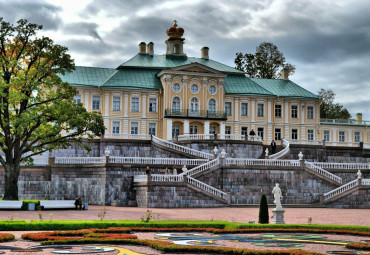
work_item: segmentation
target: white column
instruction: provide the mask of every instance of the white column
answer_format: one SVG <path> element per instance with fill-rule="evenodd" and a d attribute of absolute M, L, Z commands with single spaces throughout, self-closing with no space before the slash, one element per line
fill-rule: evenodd
<path fill-rule="evenodd" d="M 255 122 L 255 99 L 251 99 L 251 121 L 254 122 Z"/>
<path fill-rule="evenodd" d="M 105 94 L 105 103 L 104 101 L 105 109 L 105 116 L 109 116 L 109 110 L 110 106 L 109 101 L 109 91 L 106 91 Z"/>
<path fill-rule="evenodd" d="M 128 115 L 128 108 L 129 96 L 129 92 L 124 92 L 124 117 L 127 117 Z"/>
<path fill-rule="evenodd" d="M 87 110 L 91 109 L 90 105 L 89 104 L 89 91 L 85 91 L 85 107 Z"/>
<path fill-rule="evenodd" d="M 190 130 L 189 129 L 189 121 L 190 120 L 186 119 L 184 121 L 184 134 L 189 134 Z"/>
<path fill-rule="evenodd" d="M 124 119 L 123 122 L 123 132 L 121 133 L 128 134 L 129 132 L 129 130 L 128 119 Z"/>
<path fill-rule="evenodd" d="M 204 127 L 204 133 L 205 135 L 209 135 L 210 122 L 207 120 L 206 122 L 205 120 Z"/>
<path fill-rule="evenodd" d="M 307 138 L 306 136 L 305 138 L 305 125 L 304 127 L 305 119 L 305 111 L 306 107 L 304 103 L 302 101 L 301 106 L 302 110 L 301 111 L 301 115 L 299 116 L 301 119 L 301 138 L 299 139 L 304 140 L 308 139 Z"/>
<path fill-rule="evenodd" d="M 288 126 L 289 120 L 289 103 L 286 99 L 284 102 L 285 114 L 284 112 L 285 117 L 284 115 L 285 120 L 284 123 L 285 127 L 285 131 L 284 138 L 289 139 L 290 139 L 289 134 L 289 124 Z"/>
<path fill-rule="evenodd" d="M 139 134 L 148 134 L 147 129 L 147 121 L 146 120 L 142 120 L 141 123 L 141 130 Z"/>
<path fill-rule="evenodd" d="M 239 98 L 237 97 L 236 96 L 234 105 L 235 111 L 234 109 L 235 115 L 234 120 L 237 121 L 239 120 Z"/>
<path fill-rule="evenodd" d="M 268 107 L 267 111 L 268 110 L 267 114 L 268 118 L 267 129 L 267 135 L 266 137 L 268 142 L 272 141 L 273 137 L 272 132 L 272 104 L 271 99 L 268 99 Z"/>
<path fill-rule="evenodd" d="M 141 108 L 142 113 L 142 117 L 145 118 L 146 116 L 147 109 L 146 105 L 147 97 L 146 98 L 147 94 L 148 93 L 142 93 L 142 110 Z"/>
<path fill-rule="evenodd" d="M 220 138 L 223 139 L 225 134 L 225 122 L 221 122 L 220 125 Z"/>
<path fill-rule="evenodd" d="M 353 142 L 352 139 L 352 130 L 350 129 L 347 130 L 348 134 L 348 142 Z"/>
<path fill-rule="evenodd" d="M 167 118 L 167 140 L 172 140 L 172 119 Z"/>
<path fill-rule="evenodd" d="M 337 134 L 336 134 L 337 132 L 337 128 L 333 128 L 332 130 L 333 132 L 333 136 L 332 140 L 333 142 L 337 142 Z"/>

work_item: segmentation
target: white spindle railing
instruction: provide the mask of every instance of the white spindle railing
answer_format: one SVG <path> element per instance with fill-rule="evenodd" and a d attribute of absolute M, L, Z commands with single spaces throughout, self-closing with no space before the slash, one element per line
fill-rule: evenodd
<path fill-rule="evenodd" d="M 290 151 L 290 145 L 288 140 L 284 139 L 282 139 L 283 144 L 281 145 L 285 148 L 284 149 L 276 153 L 269 156 L 269 159 L 278 159 L 283 158 L 288 155 L 289 155 Z"/>
<path fill-rule="evenodd" d="M 56 157 L 55 160 L 55 164 L 91 164 L 102 163 L 106 163 L 106 157 Z"/>
<path fill-rule="evenodd" d="M 151 181 L 156 182 L 183 182 L 184 179 L 182 174 L 176 175 L 170 175 L 156 174 L 152 174 L 151 177 Z"/>
<path fill-rule="evenodd" d="M 310 162 L 313 164 L 319 167 L 326 169 L 370 169 L 370 164 L 362 163 L 343 163 L 325 162 Z"/>
<path fill-rule="evenodd" d="M 299 160 L 285 160 L 265 159 L 253 159 L 233 158 L 226 158 L 226 165 L 230 166 L 234 165 L 247 166 L 267 166 L 292 167 L 298 167 L 301 165 L 300 164 Z"/>
<path fill-rule="evenodd" d="M 188 176 L 187 178 L 187 182 L 196 187 L 204 191 L 213 195 L 221 198 L 225 200 L 227 200 L 227 193 L 222 191 L 207 184 Z"/>
<path fill-rule="evenodd" d="M 109 133 L 105 133 L 104 136 L 104 138 L 115 139 L 121 139 L 144 140 L 150 140 L 151 138 L 151 136 L 146 134 L 135 134 L 121 133 L 117 134 Z"/>
<path fill-rule="evenodd" d="M 152 136 L 152 142 L 174 150 L 196 156 L 203 158 L 210 159 L 214 158 L 214 156 L 212 154 L 199 151 L 183 146 L 167 141 L 166 141 L 154 136 Z"/>
<path fill-rule="evenodd" d="M 325 170 L 320 167 L 317 166 L 310 162 L 305 161 L 305 166 L 315 172 L 319 174 L 320 175 L 324 176 L 338 183 L 338 184 L 342 184 L 342 178 L 331 173 Z"/>
<path fill-rule="evenodd" d="M 111 156 L 113 157 L 109 157 L 109 163 L 131 164 L 135 164 L 154 165 L 167 165 L 171 166 L 175 165 L 179 166 L 180 164 L 181 166 L 186 165 L 186 166 L 191 165 L 191 166 L 200 165 L 205 163 L 209 161 L 206 159 L 195 159 L 173 158 L 155 158 L 133 157 L 125 157 Z"/>
<path fill-rule="evenodd" d="M 359 185 L 359 183 L 358 179 L 355 180 L 350 182 L 335 189 L 331 191 L 324 194 L 324 200 L 327 200 L 332 198 L 355 187 Z"/>
<path fill-rule="evenodd" d="M 285 139 L 288 140 L 290 144 L 294 144 L 311 145 L 323 145 L 323 141 L 321 140 L 308 140 L 298 139 L 300 140 L 296 139 Z"/>
<path fill-rule="evenodd" d="M 366 149 L 370 149 L 370 143 L 363 143 L 363 148 Z"/>
<path fill-rule="evenodd" d="M 361 181 L 361 185 L 366 186 L 370 186 L 370 179 L 362 179 Z"/>
<path fill-rule="evenodd" d="M 359 147 L 360 145 L 360 143 L 358 142 L 339 142 L 325 141 L 325 146 L 330 146 L 347 147 Z"/>
<path fill-rule="evenodd" d="M 215 135 L 213 134 L 183 134 L 185 135 L 180 135 L 177 137 L 179 141 L 190 140 L 208 140 L 212 139 L 212 141 L 215 137 Z"/>
<path fill-rule="evenodd" d="M 193 175 L 209 169 L 212 167 L 220 164 L 219 159 L 220 158 L 217 158 L 213 160 L 198 166 L 187 171 L 187 176 L 191 176 Z"/>
<path fill-rule="evenodd" d="M 206 140 L 215 139 L 215 136 L 217 136 L 217 139 L 222 140 L 245 140 L 245 135 L 235 134 L 182 134 L 184 135 L 180 135 L 177 137 L 179 141 L 190 140 Z M 253 141 L 262 141 L 262 138 L 259 136 L 252 136 L 248 135 L 248 140 Z"/>
<path fill-rule="evenodd" d="M 134 181 L 135 183 L 140 182 L 147 182 L 147 177 L 148 179 L 147 175 L 134 175 Z"/>

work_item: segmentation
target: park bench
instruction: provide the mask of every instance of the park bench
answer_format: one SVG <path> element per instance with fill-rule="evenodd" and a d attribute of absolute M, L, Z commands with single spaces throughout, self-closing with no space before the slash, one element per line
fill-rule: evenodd
<path fill-rule="evenodd" d="M 74 209 L 75 207 L 75 200 L 48 200 L 46 201 L 40 201 L 39 200 L 41 209 Z"/>
<path fill-rule="evenodd" d="M 0 201 L 0 209 L 21 209 L 23 204 L 23 201 Z"/>

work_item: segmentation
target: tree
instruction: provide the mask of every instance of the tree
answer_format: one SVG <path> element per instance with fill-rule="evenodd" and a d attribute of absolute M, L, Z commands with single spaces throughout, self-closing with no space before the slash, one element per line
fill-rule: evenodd
<path fill-rule="evenodd" d="M 321 89 L 318 93 L 319 93 L 320 105 L 320 118 L 335 119 L 350 119 L 351 117 L 350 113 L 348 111 L 344 106 L 339 104 L 340 103 L 334 103 L 335 98 L 335 94 L 332 90 L 328 89 L 330 90 Z"/>
<path fill-rule="evenodd" d="M 275 79 L 280 78 L 281 71 L 283 68 L 287 69 L 289 75 L 294 74 L 295 70 L 295 66 L 286 62 L 285 58 L 283 55 L 273 43 L 263 42 L 256 49 L 256 54 L 251 54 L 247 53 L 243 55 L 242 52 L 236 53 L 236 57 L 234 61 L 237 69 L 245 72 L 250 77 L 260 78 Z"/>
<path fill-rule="evenodd" d="M 268 208 L 267 199 L 265 194 L 262 194 L 260 201 L 259 214 L 259 223 L 262 224 L 268 224 L 269 222 L 269 215 Z"/>
<path fill-rule="evenodd" d="M 21 19 L 14 25 L 4 21 L 0 17 L 0 145 L 0 149 L 3 153 L 0 157 L 0 161 L 5 171 L 5 193 L 3 199 L 12 200 L 18 200 L 18 188 L 17 183 L 20 172 L 20 163 L 32 163 L 32 157 L 47 151 L 62 147 L 64 148 L 74 141 L 88 149 L 88 146 L 83 144 L 84 136 L 90 139 L 95 136 L 101 135 L 104 131 L 104 126 L 101 114 L 97 113 L 89 113 L 82 105 L 73 103 L 73 97 L 77 94 L 77 90 L 61 80 L 59 76 L 74 70 L 74 62 L 67 53 L 67 48 L 53 43 L 52 39 L 45 37 L 38 38 L 36 34 L 43 26 L 30 23 L 26 20 Z"/>

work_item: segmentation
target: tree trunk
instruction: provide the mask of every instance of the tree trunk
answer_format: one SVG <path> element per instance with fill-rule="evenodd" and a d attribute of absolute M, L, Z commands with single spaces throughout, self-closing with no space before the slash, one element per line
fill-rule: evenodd
<path fill-rule="evenodd" d="M 5 173 L 5 193 L 3 199 L 4 200 L 18 200 L 18 179 L 20 172 L 20 167 L 19 163 L 17 164 L 10 163 L 6 163 L 4 167 Z"/>

